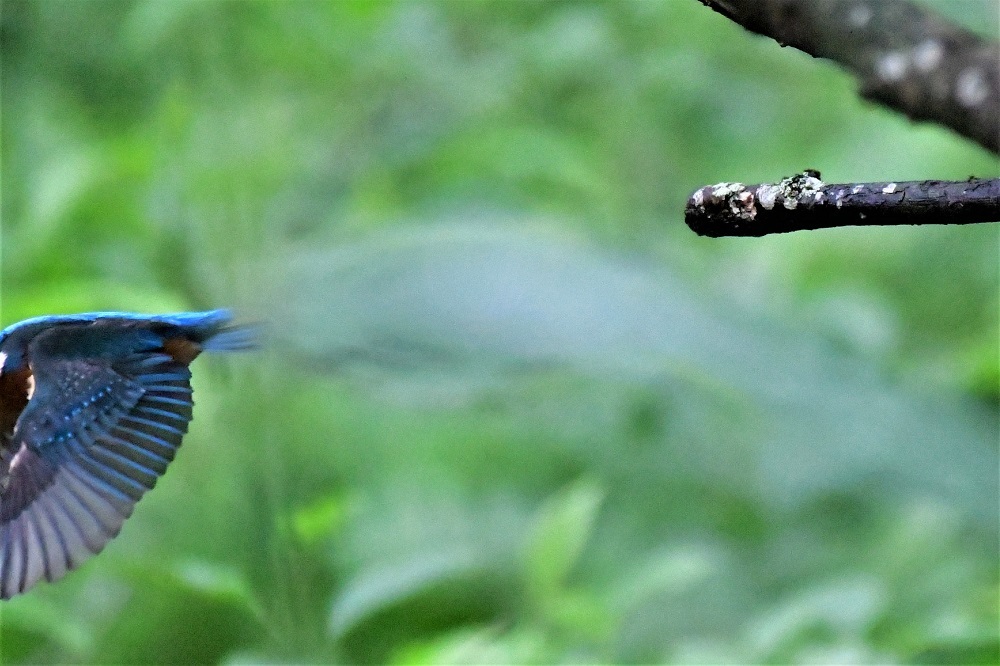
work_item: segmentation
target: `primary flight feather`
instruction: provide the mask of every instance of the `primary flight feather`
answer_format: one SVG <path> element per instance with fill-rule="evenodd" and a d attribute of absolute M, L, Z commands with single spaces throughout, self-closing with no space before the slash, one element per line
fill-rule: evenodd
<path fill-rule="evenodd" d="M 201 351 L 235 351 L 254 347 L 253 329 L 231 325 L 231 316 L 225 309 L 206 312 L 157 315 L 105 312 L 28 319 L 0 331 L 0 597 L 6 599 L 26 591 L 43 578 L 54 582 L 100 550 L 116 535 L 142 495 L 153 487 L 173 459 L 192 418 L 193 405 L 189 365 Z"/>

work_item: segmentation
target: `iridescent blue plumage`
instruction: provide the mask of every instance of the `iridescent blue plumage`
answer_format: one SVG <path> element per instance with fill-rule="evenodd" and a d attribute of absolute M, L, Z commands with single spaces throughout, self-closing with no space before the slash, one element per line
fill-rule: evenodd
<path fill-rule="evenodd" d="M 103 548 L 115 536 L 141 496 L 154 486 L 174 456 L 191 421 L 193 404 L 188 365 L 201 351 L 228 351 L 252 348 L 254 341 L 253 329 L 229 326 L 231 315 L 222 309 L 215 311 L 152 316 L 114 312 L 42 317 L 26 320 L 0 331 L 0 597 L 7 598 L 27 590 L 43 577 L 53 582 Z"/>

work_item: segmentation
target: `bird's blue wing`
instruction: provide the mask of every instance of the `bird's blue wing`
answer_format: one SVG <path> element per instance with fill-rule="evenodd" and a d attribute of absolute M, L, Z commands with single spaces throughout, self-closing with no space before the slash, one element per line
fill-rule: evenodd
<path fill-rule="evenodd" d="M 163 351 L 162 339 L 139 330 L 124 343 L 93 327 L 59 326 L 41 333 L 31 344 L 32 395 L 16 424 L 7 460 L 0 461 L 3 483 L 0 489 L 0 596 L 7 598 L 26 590 L 43 577 L 53 582 L 99 551 L 116 535 L 142 494 L 153 487 L 174 456 L 191 419 L 193 403 L 188 366 Z M 88 350 L 81 356 L 72 350 Z"/>

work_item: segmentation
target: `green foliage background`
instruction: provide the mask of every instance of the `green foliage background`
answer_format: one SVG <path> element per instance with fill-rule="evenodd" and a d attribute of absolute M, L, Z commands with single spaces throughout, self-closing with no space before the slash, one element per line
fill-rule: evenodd
<path fill-rule="evenodd" d="M 89 310 L 173 311 L 225 306 L 267 324 L 267 349 L 253 356 L 196 361 L 196 418 L 176 462 L 106 550 L 58 584 L 41 586 L 0 608 L 0 655 L 5 663 L 270 663 L 824 662 L 994 663 L 998 661 L 998 229 L 992 227 L 836 230 L 759 239 L 700 239 L 682 225 L 683 202 L 695 187 L 724 180 L 769 181 L 813 166 L 830 182 L 998 176 L 997 159 L 940 128 L 914 124 L 858 100 L 852 80 L 833 66 L 750 35 L 691 0 L 604 3 L 466 2 L 7 2 L 2 4 L 2 320 Z M 939 8 L 988 36 L 999 32 L 995 1 L 939 2 Z"/>

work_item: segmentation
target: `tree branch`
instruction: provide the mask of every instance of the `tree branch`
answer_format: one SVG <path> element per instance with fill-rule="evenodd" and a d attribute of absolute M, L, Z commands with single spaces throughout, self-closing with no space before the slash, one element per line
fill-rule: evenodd
<path fill-rule="evenodd" d="M 783 46 L 790 45 L 811 55 L 833 60 L 857 75 L 861 96 L 898 111 L 917 121 L 931 121 L 946 126 L 995 153 L 1000 153 L 1000 43 L 984 39 L 907 0 L 703 0 L 699 1 L 749 30 L 772 38 Z"/>
<path fill-rule="evenodd" d="M 927 181 L 842 184 L 825 184 L 819 178 L 819 172 L 809 170 L 776 183 L 745 186 L 740 183 L 723 183 L 698 189 L 689 197 L 685 211 L 685 221 L 692 230 L 702 236 L 763 236 L 768 234 L 847 226 L 942 224 L 964 224 L 1000 221 L 1000 179 L 970 179 L 966 181 Z"/>

